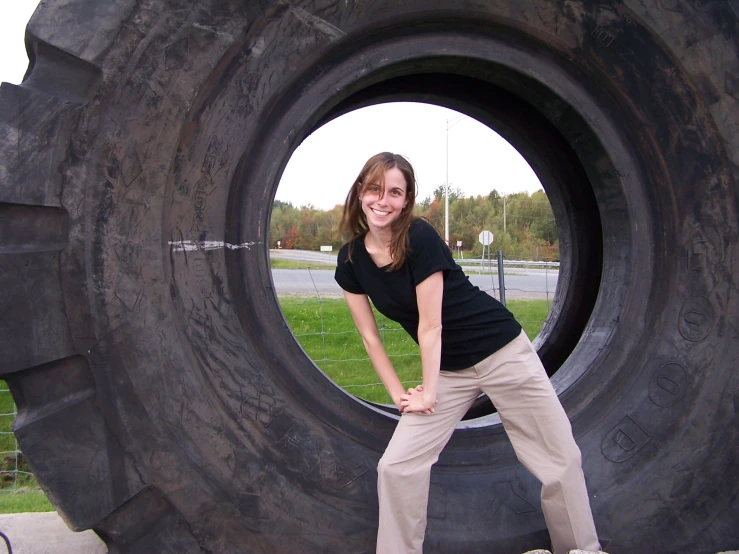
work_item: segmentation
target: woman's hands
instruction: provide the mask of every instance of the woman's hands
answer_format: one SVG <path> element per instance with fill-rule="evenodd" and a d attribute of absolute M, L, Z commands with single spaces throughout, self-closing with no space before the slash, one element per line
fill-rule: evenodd
<path fill-rule="evenodd" d="M 434 413 L 437 401 L 435 397 L 425 393 L 423 385 L 419 385 L 414 388 L 409 388 L 406 394 L 401 395 L 397 403 L 401 413 L 408 413 L 429 414 Z"/>

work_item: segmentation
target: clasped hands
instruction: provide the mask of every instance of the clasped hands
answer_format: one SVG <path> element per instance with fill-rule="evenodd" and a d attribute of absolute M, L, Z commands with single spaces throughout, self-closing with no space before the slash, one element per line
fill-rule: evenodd
<path fill-rule="evenodd" d="M 401 413 L 407 413 L 430 414 L 435 412 L 435 405 L 437 402 L 436 398 L 424 393 L 423 385 L 418 385 L 417 387 L 408 389 L 407 393 L 400 396 L 398 406 Z"/>

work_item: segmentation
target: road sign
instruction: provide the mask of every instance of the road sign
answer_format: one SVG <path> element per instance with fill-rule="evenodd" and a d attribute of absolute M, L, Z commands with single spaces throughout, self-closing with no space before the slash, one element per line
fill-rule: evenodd
<path fill-rule="evenodd" d="M 462 247 L 462 241 L 457 241 L 457 247 Z"/>
<path fill-rule="evenodd" d="M 486 230 L 485 230 L 480 233 L 479 238 L 479 242 L 484 246 L 489 246 L 493 241 L 493 235 L 490 231 Z"/>

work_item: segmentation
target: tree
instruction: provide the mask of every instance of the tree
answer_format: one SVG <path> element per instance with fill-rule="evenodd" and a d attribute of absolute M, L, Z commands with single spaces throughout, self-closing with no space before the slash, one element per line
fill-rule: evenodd
<path fill-rule="evenodd" d="M 464 197 L 463 191 L 458 188 L 452 189 L 450 185 L 449 196 L 449 200 L 450 204 L 460 198 Z M 433 194 L 434 199 L 440 202 L 444 202 L 444 184 L 440 184 L 434 189 Z"/>
<path fill-rule="evenodd" d="M 494 248 L 503 250 L 509 258 L 540 256 L 559 259 L 559 244 L 554 216 L 545 191 L 538 191 L 530 195 L 524 192 L 509 195 L 504 199 L 495 189 L 487 195 L 465 197 L 458 188 L 450 194 L 449 236 L 453 247 L 459 239 L 463 244 L 463 249 L 475 255 L 480 255 L 483 249 L 478 240 L 479 233 L 484 230 L 490 230 L 495 236 Z M 338 230 L 344 206 L 338 204 L 330 210 L 320 210 L 310 205 L 297 208 L 289 202 L 275 201 L 271 217 L 270 232 L 270 244 L 274 246 L 279 239 L 283 248 L 295 248 L 316 250 L 322 245 L 331 245 L 337 248 L 345 241 Z M 435 189 L 433 197 L 417 203 L 414 210 L 415 215 L 425 217 L 443 236 L 444 228 L 443 184 Z M 506 232 L 503 232 L 503 208 L 504 200 L 506 211 Z"/>
<path fill-rule="evenodd" d="M 443 229 L 444 221 L 443 211 L 441 205 L 439 201 L 435 199 L 431 203 L 428 210 L 423 214 L 437 230 L 439 229 Z"/>

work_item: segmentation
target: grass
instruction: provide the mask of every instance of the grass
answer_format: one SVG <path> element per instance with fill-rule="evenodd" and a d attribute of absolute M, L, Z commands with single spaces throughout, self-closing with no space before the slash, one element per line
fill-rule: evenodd
<path fill-rule="evenodd" d="M 328 377 L 354 395 L 373 402 L 392 403 L 383 386 L 379 381 L 374 371 L 343 299 L 292 298 L 284 297 L 280 301 L 284 316 L 297 339 L 309 357 Z M 416 344 L 398 324 L 375 312 L 382 339 L 395 369 L 405 386 L 414 386 L 421 382 L 420 354 Z M 513 300 L 508 302 L 508 307 L 522 325 L 529 338 L 533 339 L 538 333 L 548 313 L 549 303 L 545 300 Z"/>
<path fill-rule="evenodd" d="M 335 262 L 314 262 L 316 261 L 309 262 L 271 257 L 270 260 L 272 269 L 316 269 L 326 270 L 333 269 L 337 266 Z"/>
<path fill-rule="evenodd" d="M 53 507 L 39 487 L 34 477 L 30 474 L 30 470 L 22 454 L 18 452 L 15 437 L 12 433 L 12 425 L 14 418 L 15 406 L 11 395 L 4 381 L 0 381 L 0 424 L 0 488 L 0 514 L 30 512 L 54 511 Z"/>
<path fill-rule="evenodd" d="M 0 493 L 0 514 L 26 513 L 29 512 L 49 512 L 56 510 L 49 501 L 43 491 L 39 490 L 23 489 L 19 489 L 14 491 Z"/>
<path fill-rule="evenodd" d="M 391 400 L 376 375 L 368 358 L 344 300 L 339 299 L 296 298 L 284 297 L 280 301 L 284 315 L 295 336 L 314 363 L 336 383 L 358 397 L 375 402 L 391 404 Z M 53 507 L 38 486 L 17 446 L 12 430 L 14 403 L 5 383 L 0 380 L 0 408 L 0 420 L 0 452 L 4 452 L 0 461 L 0 514 L 53 511 Z M 376 317 L 386 349 L 401 380 L 407 386 L 414 386 L 422 381 L 419 348 L 400 326 L 376 312 Z M 512 300 L 507 303 L 531 340 L 537 335 L 550 308 L 546 300 Z"/>
<path fill-rule="evenodd" d="M 508 300 L 506 306 L 514 315 L 523 328 L 530 340 L 532 340 L 538 335 L 549 312 L 549 308 L 551 304 L 551 300 Z"/>
<path fill-rule="evenodd" d="M 287 322 L 309 358 L 335 382 L 357 396 L 369 400 L 386 403 L 390 402 L 383 385 L 377 385 L 378 379 L 367 356 L 344 299 L 323 299 L 319 302 L 317 298 L 281 298 L 280 303 Z M 402 381 L 410 386 L 420 381 L 420 369 L 417 345 L 398 325 L 377 313 L 378 325 L 388 354 L 392 356 L 393 364 Z"/>

